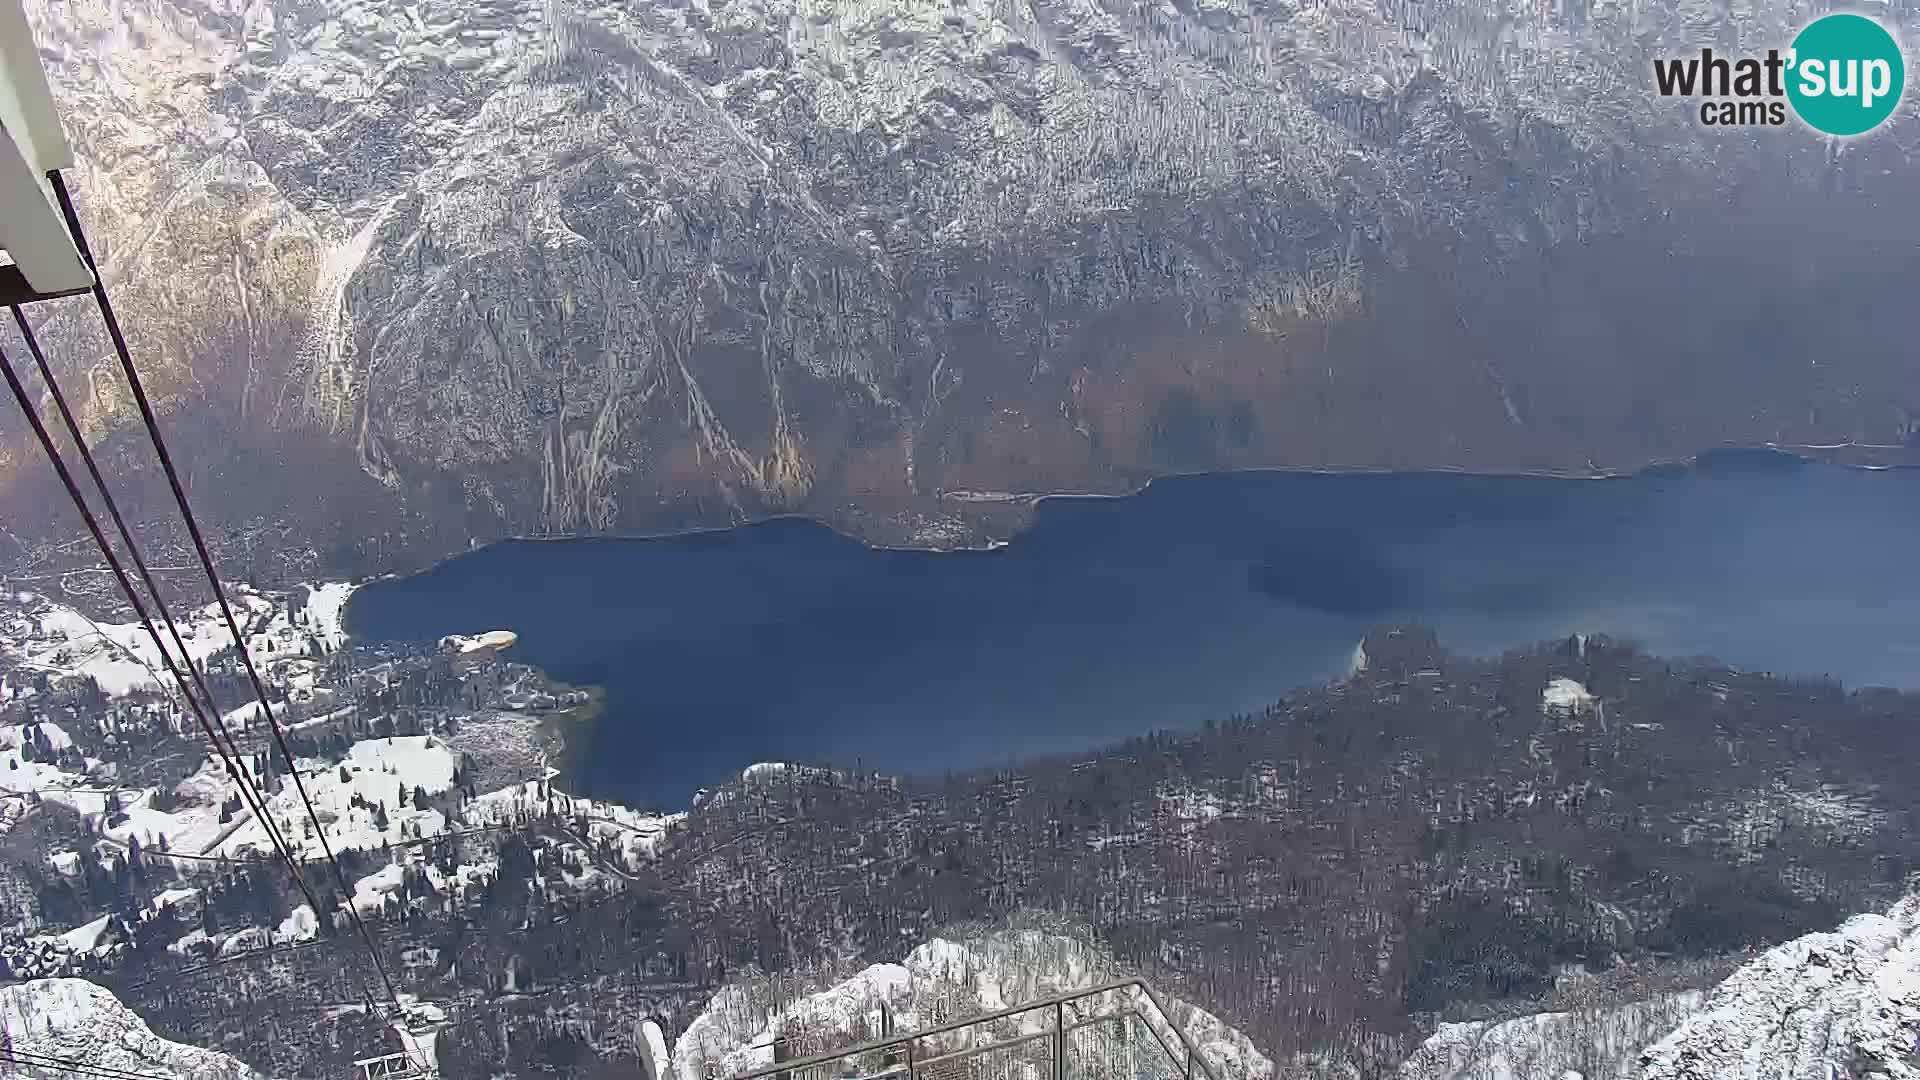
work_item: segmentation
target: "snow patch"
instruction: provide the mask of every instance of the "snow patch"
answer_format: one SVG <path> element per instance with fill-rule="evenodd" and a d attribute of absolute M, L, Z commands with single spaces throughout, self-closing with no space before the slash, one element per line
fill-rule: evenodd
<path fill-rule="evenodd" d="M 275 941 L 284 943 L 309 941 L 318 936 L 318 920 L 311 906 L 306 904 L 302 904 L 297 907 L 278 925 Z"/>
<path fill-rule="evenodd" d="M 334 849 L 374 849 L 405 838 L 434 835 L 446 830 L 447 819 L 440 809 L 415 807 L 416 790 L 430 798 L 450 791 L 456 764 L 454 756 L 436 736 L 398 736 L 356 742 L 339 764 L 322 764 L 309 774 L 303 766 L 303 783 Z M 292 784 L 284 784 L 268 801 L 269 812 L 282 824 L 287 841 L 303 858 L 322 858 L 323 850 Z M 272 850 L 261 823 L 250 817 L 217 845 L 220 853 L 237 854 L 241 849 Z"/>
<path fill-rule="evenodd" d="M 355 909 L 364 915 L 377 914 L 381 909 L 388 895 L 398 891 L 404 883 L 404 866 L 396 863 L 388 865 L 379 870 L 356 881 L 353 902 Z"/>
<path fill-rule="evenodd" d="M 196 901 L 200 895 L 200 888 L 171 888 L 162 891 L 153 897 L 151 903 L 154 910 L 162 911 L 172 907 Z"/>
<path fill-rule="evenodd" d="M 49 748 L 57 752 L 73 746 L 73 740 L 58 724 L 48 721 L 42 721 L 30 726 L 36 727 L 44 738 Z M 0 725 L 0 746 L 10 750 L 17 750 L 29 740 L 28 725 Z"/>
<path fill-rule="evenodd" d="M 114 917 L 110 914 L 100 917 L 60 936 L 67 948 L 76 953 L 90 953 L 100 946 L 103 938 L 111 927 Z"/>
<path fill-rule="evenodd" d="M 484 793 L 468 803 L 465 809 L 466 824 L 477 826 L 504 823 L 545 812 L 549 807 L 578 821 L 584 820 L 588 829 L 585 839 L 615 841 L 628 868 L 635 868 L 656 855 L 672 830 L 687 818 L 686 812 L 666 815 L 647 814 L 617 803 L 598 801 L 574 795 L 551 785 L 548 781 L 533 780 Z"/>
<path fill-rule="evenodd" d="M 344 627 L 344 609 L 351 596 L 359 586 L 345 582 L 331 582 L 309 587 L 305 608 L 306 625 L 310 634 L 329 649 L 338 649 L 346 643 L 347 637 Z"/>
<path fill-rule="evenodd" d="M 499 650 L 510 647 L 517 643 L 517 634 L 509 630 L 494 630 L 472 636 L 458 634 L 445 636 L 439 640 L 440 648 L 460 653 L 472 653 L 487 649 Z"/>
<path fill-rule="evenodd" d="M 1590 711 L 1596 699 L 1583 684 L 1570 678 L 1558 677 L 1549 682 L 1542 694 L 1542 710 L 1550 714 L 1578 714 Z"/>

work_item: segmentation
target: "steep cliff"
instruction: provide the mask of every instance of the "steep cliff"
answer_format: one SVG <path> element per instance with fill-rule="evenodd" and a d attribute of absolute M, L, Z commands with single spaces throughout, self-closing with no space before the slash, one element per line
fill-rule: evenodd
<path fill-rule="evenodd" d="M 738 980 L 721 989 L 675 1043 L 669 1069 L 675 1080 L 699 1080 L 708 1075 L 729 1076 L 774 1064 L 775 1035 L 797 1040 L 789 1049 L 793 1057 L 832 1051 L 883 1035 L 886 1022 L 901 1033 L 985 1015 L 1124 978 L 1107 952 L 1084 934 L 1059 929 L 1003 928 L 957 940 L 937 938 L 915 947 L 898 963 L 874 964 L 836 982 L 810 990 L 754 979 Z M 1161 997 L 1172 1017 L 1152 1016 L 1151 1024 L 1176 1023 L 1223 1080 L 1271 1080 L 1276 1066 L 1243 1035 L 1210 1014 L 1177 998 Z M 964 1028 L 922 1041 L 920 1054 L 948 1054 L 1046 1030 L 1053 1014 L 1041 1009 L 997 1023 Z M 1137 1039 L 1136 1053 L 1152 1061 L 1141 1066 L 1141 1075 L 1169 1074 L 1144 1030 L 1119 1040 L 1102 1024 L 1072 1032 L 1069 1054 L 1097 1053 Z M 1126 1004 L 1119 995 L 1092 996 L 1074 1008 L 1089 1016 L 1113 1012 Z M 1161 1025 L 1155 1034 L 1171 1043 L 1175 1033 Z M 1024 1051 L 1046 1056 L 1044 1045 L 1028 1045 Z"/>
<path fill-rule="evenodd" d="M 1444 1024 L 1397 1071 L 1402 1080 L 1888 1080 L 1920 1076 L 1920 896 L 1911 896 L 1884 914 L 1857 915 L 1833 931 L 1805 935 L 1771 949 L 1749 961 L 1709 991 L 1672 992 L 1609 1007 L 1536 1014 L 1498 1022 Z"/>
<path fill-rule="evenodd" d="M 1915 895 L 1882 914 L 1860 914 L 1831 933 L 1810 934 L 1770 950 L 1735 973 L 1712 992 L 1701 1010 L 1643 1054 L 1639 1080 L 1890 1080 L 1920 1076 L 1920 897 Z"/>
<path fill-rule="evenodd" d="M 75 1068 L 107 1070 L 178 1080 L 258 1080 L 257 1072 L 228 1055 L 161 1039 L 106 988 L 80 978 L 40 979 L 0 988 L 0 1030 L 4 1030 L 4 1047 L 0 1047 L 0 1075 L 53 1079 L 71 1076 Z"/>
<path fill-rule="evenodd" d="M 1680 991 L 1614 1006 L 1541 1013 L 1495 1022 L 1445 1023 L 1401 1066 L 1396 1075 L 1403 1080 L 1625 1080 L 1634 1075 L 1640 1053 L 1700 1007 L 1703 996 L 1699 991 Z"/>
<path fill-rule="evenodd" d="M 655 0 L 630 6 L 570 0 L 77 0 L 26 3 L 82 159 L 75 179 L 110 278 L 208 513 L 308 520 L 322 544 L 389 531 L 439 551 L 497 535 L 646 530 L 802 511 L 880 540 L 942 544 L 1009 527 L 1005 507 L 969 493 L 1126 489 L 1159 472 L 1261 465 L 1604 471 L 1728 442 L 1908 441 L 1920 403 L 1896 298 L 1920 284 L 1898 217 L 1912 193 L 1912 94 L 1890 132 L 1831 146 L 1803 127 L 1715 129 L 1652 89 L 1651 59 L 1691 49 L 1784 45 L 1799 15 L 1785 2 L 1566 0 L 1546 5 L 1265 0 Z M 82 301 L 38 310 L 95 432 L 123 431 L 127 399 Z M 46 494 L 44 471 L 10 430 L 0 466 L 13 506 Z M 135 469 L 138 445 L 115 444 L 117 468 Z"/>

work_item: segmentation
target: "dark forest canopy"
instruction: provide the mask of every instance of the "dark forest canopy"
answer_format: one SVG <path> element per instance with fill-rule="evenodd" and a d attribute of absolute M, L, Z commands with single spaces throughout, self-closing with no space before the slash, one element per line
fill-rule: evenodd
<path fill-rule="evenodd" d="M 946 926 L 1047 910 L 1088 925 L 1125 963 L 1234 1024 L 1270 1052 L 1325 1051 L 1383 1066 L 1412 1045 L 1423 1013 L 1538 999 L 1564 970 L 1609 971 L 1722 959 L 1888 903 L 1920 860 L 1910 769 L 1920 742 L 1920 695 L 1740 672 L 1710 661 L 1669 661 L 1602 637 L 1554 641 L 1487 660 L 1452 655 L 1424 630 L 1372 634 L 1361 673 L 1190 733 L 1152 735 L 1094 752 L 991 771 L 905 780 L 827 769 L 763 773 L 703 797 L 654 862 L 605 900 L 586 903 L 534 887 L 535 851 L 569 825 L 563 807 L 500 844 L 501 877 L 480 907 L 441 916 L 428 896 L 382 938 L 421 994 L 468 1002 L 456 1060 L 610 1064 L 632 1052 L 620 1035 L 656 1015 L 674 1036 L 730 972 L 817 972 L 822 966 L 892 960 Z M 299 1007 L 278 990 L 238 1009 L 226 988 L 260 985 L 237 963 L 174 994 L 160 979 L 136 1003 L 203 1041 L 254 1014 Z M 276 960 L 299 996 L 356 993 L 322 955 Z M 1549 709 L 1543 693 L 1555 679 L 1575 680 L 1593 696 Z"/>

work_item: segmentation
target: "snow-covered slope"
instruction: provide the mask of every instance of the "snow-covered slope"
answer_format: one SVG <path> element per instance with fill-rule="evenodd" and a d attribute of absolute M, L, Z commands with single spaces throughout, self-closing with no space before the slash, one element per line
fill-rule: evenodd
<path fill-rule="evenodd" d="M 1397 1070 L 1399 1080 L 1623 1080 L 1633 1075 L 1639 1053 L 1700 1007 L 1705 994 L 1687 990 L 1613 1007 L 1536 1014 L 1498 1022 L 1446 1023 Z"/>
<path fill-rule="evenodd" d="M 446 830 L 446 817 L 440 809 L 413 801 L 420 795 L 430 798 L 450 789 L 456 764 L 453 754 L 435 736 L 399 736 L 355 742 L 344 761 L 317 770 L 304 783 L 306 794 L 325 823 L 333 849 L 371 849 L 409 835 L 430 836 Z M 279 820 L 296 824 L 284 827 L 287 841 L 304 857 L 318 857 L 322 847 L 302 822 L 303 808 L 298 791 L 284 783 L 269 800 L 269 808 Z M 255 820 L 248 823 L 225 842 L 227 848 L 249 845 L 268 851 L 266 835 Z"/>
<path fill-rule="evenodd" d="M 157 689 L 172 688 L 159 651 L 138 621 L 120 623 L 94 620 L 75 609 L 30 592 L 13 595 L 0 625 L 0 653 L 25 667 L 54 673 L 91 676 L 109 696 L 121 696 L 136 688 Z M 221 621 L 217 607 L 210 606 L 180 613 L 178 624 L 189 658 L 198 663 L 231 645 L 232 638 Z M 239 619 L 272 612 L 272 604 L 237 591 L 233 601 Z M 169 640 L 167 646 L 177 664 L 180 660 Z"/>
<path fill-rule="evenodd" d="M 1537 1014 L 1500 1022 L 1443 1024 L 1398 1070 L 1399 1080 L 1915 1080 L 1920 1077 L 1920 893 L 1879 914 L 1857 915 L 1832 932 L 1810 934 L 1772 949 L 1743 966 L 1712 990 L 1669 993 L 1617 1007 Z"/>
<path fill-rule="evenodd" d="M 1703 128 L 1688 105 L 1651 92 L 1647 59 L 1711 43 L 1788 41 L 1807 6 L 1782 0 L 1419 5 L 1281 0 L 747 0 L 625 4 L 575 0 L 149 0 L 28 0 L 25 6 L 76 147 L 82 207 L 161 407 L 236 418 L 237 424 L 178 425 L 197 451 L 285 471 L 244 488 L 358 542 L 382 526 L 357 510 L 417 509 L 458 534 L 580 532 L 811 508 L 858 529 L 890 516 L 987 513 L 940 492 L 1113 489 L 1150 472 L 1234 464 L 1609 468 L 1728 441 L 1900 440 L 1913 384 L 1896 337 L 1806 365 L 1791 332 L 1750 334 L 1762 357 L 1670 339 L 1651 308 L 1679 291 L 1694 324 L 1834 328 L 1816 294 L 1765 270 L 1703 295 L 1687 274 L 1744 272 L 1719 220 L 1688 226 L 1742 183 L 1742 206 L 1796 208 L 1759 225 L 1799 228 L 1805 266 L 1827 253 L 1907 274 L 1874 245 L 1896 242 L 1871 208 L 1904 193 L 1904 138 L 1857 140 L 1839 171 L 1808 131 Z M 56 313 L 46 333 L 62 363 L 102 355 L 93 325 Z M 103 377 L 78 402 L 91 423 L 127 416 L 125 392 Z M 1561 258 L 1608 282 L 1513 295 Z M 1295 329 L 1370 319 L 1382 329 L 1307 351 Z M 1657 378 L 1704 389 L 1648 401 L 1617 390 Z M 0 479 L 39 478 L 26 454 L 0 455 Z M 1878 231 L 1821 228 L 1855 207 Z M 1490 349 L 1483 318 L 1528 348 Z M 1851 320 L 1851 333 L 1893 333 L 1876 320 Z M 1417 302 L 1394 288 L 1421 270 Z M 365 494 L 346 515 L 325 497 Z"/>
<path fill-rule="evenodd" d="M 1833 932 L 1811 934 L 1774 948 L 1747 964 L 1711 992 L 1703 1008 L 1644 1054 L 1638 1080 L 1908 1080 L 1920 1076 L 1920 894 L 1905 899 L 1886 913 L 1856 915 Z"/>
<path fill-rule="evenodd" d="M 674 1080 L 704 1080 L 711 1062 L 717 1075 L 728 1076 L 773 1063 L 772 1040 L 781 1031 L 801 1040 L 795 1055 L 824 1051 L 880 1036 L 885 1015 L 898 1033 L 988 1013 L 1124 977 L 1107 954 L 1087 939 L 1070 933 L 1024 928 L 994 930 L 959 941 L 937 938 L 913 949 L 900 963 L 874 964 L 835 984 L 786 1000 L 775 986 L 762 979 L 737 981 L 721 989 L 675 1043 L 671 1060 Z M 1274 1063 L 1251 1045 L 1244 1035 L 1191 1004 L 1162 995 L 1161 999 L 1223 1080 L 1256 1080 L 1274 1075 Z M 957 1050 L 974 1044 L 1042 1030 L 1052 1019 L 1039 1012 L 1014 1018 L 993 1030 L 967 1029 L 940 1036 L 922 1052 Z M 1093 1005 L 1095 1011 L 1111 1011 L 1118 998 Z"/>
<path fill-rule="evenodd" d="M 500 824 L 553 810 L 579 821 L 584 820 L 586 828 L 583 838 L 598 842 L 613 841 L 628 867 L 634 867 L 657 854 L 670 832 L 688 816 L 684 812 L 667 815 L 646 814 L 616 802 L 608 802 L 577 796 L 553 786 L 550 780 L 529 780 L 479 795 L 464 807 L 464 825 L 473 826 Z"/>
<path fill-rule="evenodd" d="M 447 816 L 433 799 L 450 789 L 457 759 L 436 736 L 395 736 L 355 742 L 342 762 L 303 762 L 303 782 L 307 795 L 326 826 L 328 840 L 334 850 L 371 849 L 409 837 L 430 836 L 447 829 Z M 119 801 L 124 820 L 102 832 L 123 843 L 133 838 L 152 849 L 164 839 L 167 849 L 188 854 L 239 856 L 247 850 L 271 852 L 267 834 L 250 810 L 241 809 L 230 823 L 221 819 L 221 803 L 238 793 L 222 767 L 210 762 L 175 787 L 178 805 L 166 811 L 152 809 L 153 790 L 125 793 Z M 323 848 L 306 817 L 301 795 L 281 776 L 263 781 L 270 792 L 268 807 L 299 858 L 319 858 Z M 262 781 L 249 762 L 242 763 L 258 783 Z M 58 796 L 73 802 L 74 793 L 67 792 Z M 99 811 L 98 799 L 84 809 Z"/>
<path fill-rule="evenodd" d="M 0 659 L 26 672 L 42 672 L 55 677 L 91 677 L 110 698 L 139 690 L 173 692 L 176 685 L 166 670 L 163 655 L 182 665 L 181 657 L 163 628 L 164 654 L 137 620 L 122 622 L 96 620 L 77 609 L 37 593 L 22 591 L 0 596 Z M 340 614 L 354 587 L 344 582 L 299 587 L 306 602 L 296 612 L 292 595 L 264 594 L 238 584 L 229 585 L 229 599 L 253 660 L 270 674 L 291 674 L 312 652 L 336 649 L 345 641 Z M 198 664 L 232 646 L 233 638 L 215 604 L 174 612 L 188 658 Z M 0 701 L 21 692 L 16 680 L 0 679 Z"/>
<path fill-rule="evenodd" d="M 4 1025 L 6 1049 L 11 1053 L 64 1059 L 87 1067 L 127 1071 L 141 1076 L 177 1080 L 257 1080 L 257 1072 L 228 1055 L 162 1039 L 108 990 L 81 978 L 41 979 L 0 988 L 0 1025 Z M 72 1072 L 32 1066 L 17 1061 L 0 1065 L 0 1075 L 51 1080 L 68 1080 Z"/>

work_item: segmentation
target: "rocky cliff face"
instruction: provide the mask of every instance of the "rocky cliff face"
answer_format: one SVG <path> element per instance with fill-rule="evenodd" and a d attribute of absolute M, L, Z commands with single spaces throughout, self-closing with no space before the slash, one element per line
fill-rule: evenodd
<path fill-rule="evenodd" d="M 1920 896 L 1912 896 L 1882 914 L 1858 915 L 1831 933 L 1808 935 L 1768 951 L 1726 980 L 1709 995 L 1702 1009 L 1642 1055 L 1638 1080 L 1890 1080 L 1920 1076 Z"/>
<path fill-rule="evenodd" d="M 900 962 L 875 964 L 817 990 L 758 978 L 736 980 L 721 989 L 676 1041 L 663 1075 L 679 1080 L 735 1075 L 775 1064 L 774 1038 L 785 1034 L 791 1058 L 836 1051 L 893 1032 L 904 1033 L 985 1015 L 1128 977 L 1085 931 L 1066 927 L 1003 927 L 958 940 L 935 938 L 912 949 Z M 1188 1002 L 1162 995 L 1169 1017 L 1144 1008 L 1155 1031 L 1133 1028 L 1124 1036 L 1104 1025 L 1090 1025 L 1070 1034 L 1069 1054 L 1125 1053 L 1129 1044 L 1143 1062 L 1138 1075 L 1172 1075 L 1153 1038 L 1174 1042 L 1176 1034 L 1166 1023 L 1178 1024 L 1191 1044 L 1223 1080 L 1274 1080 L 1277 1067 L 1245 1035 Z M 921 1055 L 950 1054 L 1048 1030 L 1052 1013 L 1043 1010 L 923 1038 L 915 1051 Z M 1068 1023 L 1139 1006 L 1118 992 L 1082 999 Z M 1030 1052 L 1045 1070 L 1047 1047 L 1030 1043 L 1024 1051 L 999 1051 L 994 1060 L 1021 1072 L 1017 1062 Z M 1083 1062 L 1074 1072 L 1096 1071 Z"/>
<path fill-rule="evenodd" d="M 105 988 L 80 978 L 40 979 L 0 988 L 0 1027 L 5 1039 L 0 1055 L 10 1059 L 0 1071 L 9 1077 L 58 1078 L 72 1075 L 75 1069 L 107 1070 L 175 1080 L 258 1080 L 258 1073 L 228 1055 L 162 1039 Z"/>
<path fill-rule="evenodd" d="M 1904 245 L 1913 97 L 1890 132 L 1830 146 L 1805 129 L 1700 127 L 1690 106 L 1652 93 L 1652 56 L 1786 43 L 1799 16 L 1784 0 L 1563 0 L 1541 5 L 1268 0 L 668 0 L 598 5 L 585 0 L 26 0 L 82 160 L 75 179 L 112 285 L 210 514 L 308 516 L 349 537 L 393 529 L 431 547 L 506 534 L 642 530 L 803 511 L 885 541 L 941 543 L 1008 526 L 970 492 L 1127 488 L 1158 472 L 1263 465 L 1572 470 L 1617 469 L 1726 442 L 1908 441 L 1920 400 L 1895 302 L 1920 282 Z M 123 430 L 126 397 L 80 301 L 38 311 L 96 432 Z M 42 469 L 10 429 L 0 468 L 13 500 L 44 495 Z"/>
<path fill-rule="evenodd" d="M 1640 1053 L 1699 1008 L 1704 995 L 1697 991 L 1680 991 L 1613 1006 L 1541 1013 L 1495 1022 L 1444 1023 L 1397 1071 L 1398 1080 L 1626 1080 L 1634 1076 Z"/>
<path fill-rule="evenodd" d="M 1857 915 L 1833 931 L 1805 935 L 1756 956 L 1711 990 L 1667 993 L 1609 1007 L 1537 1014 L 1504 1021 L 1444 1024 L 1398 1069 L 1400 1080 L 1857 1080 L 1920 1077 L 1920 896 L 1910 896 L 1886 912 Z"/>

